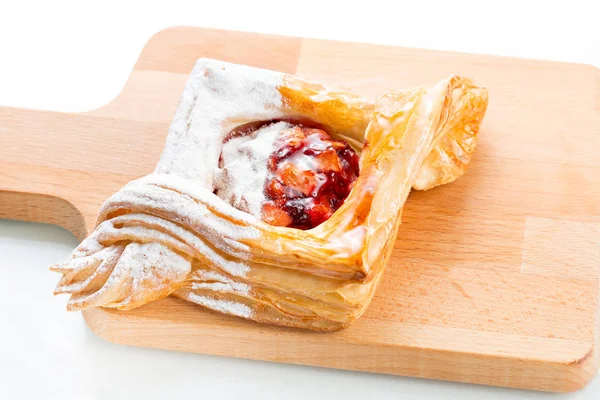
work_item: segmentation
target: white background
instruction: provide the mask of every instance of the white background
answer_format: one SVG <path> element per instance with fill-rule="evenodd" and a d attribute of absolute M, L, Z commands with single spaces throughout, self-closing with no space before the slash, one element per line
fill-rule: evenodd
<path fill-rule="evenodd" d="M 75 112 L 92 109 L 110 101 L 121 89 L 145 42 L 153 33 L 173 25 L 191 25 L 289 35 L 585 63 L 600 66 L 600 32 L 596 1 L 537 2 L 429 1 L 396 2 L 391 10 L 381 1 L 344 2 L 308 1 L 274 1 L 165 1 L 163 6 L 131 1 L 1 1 L 0 6 L 0 105 Z M 79 314 L 64 311 L 65 299 L 50 296 L 58 277 L 47 271 L 48 265 L 66 258 L 77 242 L 69 233 L 57 227 L 0 220 L 0 399 L 25 398 L 56 399 L 202 398 L 287 399 L 363 399 L 378 398 L 427 399 L 431 398 L 490 399 L 600 399 L 600 376 L 584 390 L 573 394 L 559 395 L 296 366 L 116 346 L 91 335 Z"/>

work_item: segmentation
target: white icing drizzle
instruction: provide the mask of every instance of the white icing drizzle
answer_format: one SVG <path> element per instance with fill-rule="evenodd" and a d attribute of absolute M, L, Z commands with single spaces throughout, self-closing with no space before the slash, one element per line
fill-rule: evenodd
<path fill-rule="evenodd" d="M 264 185 L 268 175 L 267 162 L 273 150 L 273 144 L 281 132 L 292 127 L 288 122 L 277 122 L 260 128 L 248 135 L 235 137 L 227 141 L 223 146 L 221 158 L 223 165 L 216 177 L 215 181 L 216 195 L 238 209 L 249 213 L 260 218 L 261 214 L 262 204 L 265 198 Z"/>

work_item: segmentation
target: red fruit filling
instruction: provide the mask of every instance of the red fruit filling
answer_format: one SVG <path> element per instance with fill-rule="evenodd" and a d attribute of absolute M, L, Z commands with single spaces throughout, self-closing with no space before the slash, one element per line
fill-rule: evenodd
<path fill-rule="evenodd" d="M 359 174 L 359 158 L 352 148 L 344 141 L 332 139 L 327 133 L 320 129 L 296 126 L 282 131 L 274 144 L 274 149 L 268 161 L 269 176 L 265 184 L 265 201 L 262 207 L 262 220 L 272 225 L 303 229 L 311 229 L 326 221 L 344 202 L 351 190 Z"/>

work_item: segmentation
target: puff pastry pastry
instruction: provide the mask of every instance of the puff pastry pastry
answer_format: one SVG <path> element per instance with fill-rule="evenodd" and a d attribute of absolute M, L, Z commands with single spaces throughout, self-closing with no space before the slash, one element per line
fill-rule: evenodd
<path fill-rule="evenodd" d="M 385 93 L 375 103 L 359 95 L 281 73 L 201 58 L 194 67 L 183 93 L 163 153 L 155 172 L 125 186 L 102 205 L 95 231 L 76 248 L 68 260 L 51 268 L 62 275 L 55 293 L 69 293 L 68 310 L 102 306 L 128 310 L 170 295 L 220 312 L 265 323 L 327 331 L 343 328 L 358 318 L 368 306 L 396 240 L 402 208 L 412 187 L 423 191 L 456 180 L 465 172 L 476 144 L 479 127 L 487 105 L 487 92 L 465 77 L 452 76 L 433 85 Z M 225 138 L 237 128 L 259 121 L 298 121 L 320 127 L 334 137 L 350 144 L 360 155 L 360 173 L 344 203 L 322 224 L 306 230 L 269 225 L 253 214 L 238 209 L 215 194 L 219 181 L 219 164 Z"/>

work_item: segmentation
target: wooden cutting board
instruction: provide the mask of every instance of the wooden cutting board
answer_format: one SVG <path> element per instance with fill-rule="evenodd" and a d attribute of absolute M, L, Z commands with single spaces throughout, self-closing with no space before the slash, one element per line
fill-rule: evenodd
<path fill-rule="evenodd" d="M 182 27 L 164 30 L 153 37 L 145 47 L 123 91 L 109 105 L 81 114 L 72 114 L 4 108 L 0 112 L 0 217 L 59 224 L 81 239 L 92 230 L 101 202 L 127 182 L 151 172 L 159 158 L 171 119 L 188 74 L 197 58 L 207 57 L 273 69 L 347 87 L 372 97 L 386 90 L 434 82 L 452 73 L 465 74 L 489 89 L 490 103 L 470 171 L 455 183 L 426 192 L 413 192 L 407 202 L 395 252 L 376 295 L 366 314 L 350 328 L 336 333 L 317 333 L 269 327 L 214 313 L 175 299 L 165 299 L 126 313 L 94 308 L 83 313 L 86 321 L 95 333 L 117 343 L 246 358 L 551 391 L 571 391 L 582 387 L 597 373 L 598 313 L 600 246 L 600 71 L 590 66 L 514 59 Z"/>

